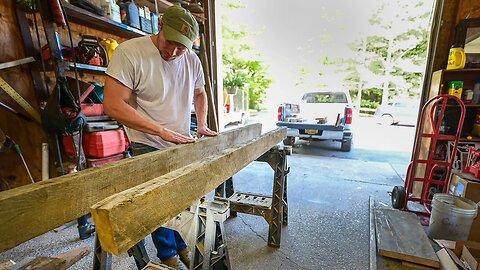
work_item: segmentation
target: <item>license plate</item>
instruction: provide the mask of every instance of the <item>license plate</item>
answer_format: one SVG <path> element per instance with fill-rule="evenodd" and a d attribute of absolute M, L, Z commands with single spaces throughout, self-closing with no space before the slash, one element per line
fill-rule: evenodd
<path fill-rule="evenodd" d="M 317 134 L 317 130 L 313 129 L 306 129 L 305 132 L 310 135 L 312 135 Z"/>

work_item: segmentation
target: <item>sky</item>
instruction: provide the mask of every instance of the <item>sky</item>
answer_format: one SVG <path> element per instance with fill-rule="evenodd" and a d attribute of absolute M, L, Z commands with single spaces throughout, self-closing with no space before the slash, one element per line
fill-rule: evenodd
<path fill-rule="evenodd" d="M 359 39 L 369 27 L 368 20 L 372 17 L 372 13 L 378 9 L 379 0 L 348 1 L 342 0 L 310 0 L 292 1 L 270 0 L 237 0 L 232 2 L 245 4 L 246 8 L 230 11 L 223 9 L 219 10 L 233 22 L 246 25 L 248 30 L 256 33 L 253 42 L 261 60 L 270 67 L 267 70 L 273 79 L 273 83 L 267 94 L 267 105 L 275 107 L 279 102 L 287 101 L 297 95 L 300 90 L 294 85 L 298 81 L 299 67 L 313 66 L 318 65 L 318 59 L 325 57 L 347 56 L 353 53 L 347 45 Z M 328 85 L 337 85 L 339 80 L 333 73 L 323 78 Z M 426 0 L 431 4 L 434 0 Z M 403 0 L 415 2 L 417 0 Z"/>

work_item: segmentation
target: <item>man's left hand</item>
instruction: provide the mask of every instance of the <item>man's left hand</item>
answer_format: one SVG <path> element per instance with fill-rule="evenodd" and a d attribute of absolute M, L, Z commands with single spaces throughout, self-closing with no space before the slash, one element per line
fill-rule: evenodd
<path fill-rule="evenodd" d="M 200 138 L 204 136 L 210 137 L 215 136 L 219 135 L 218 134 L 217 132 L 211 130 L 206 126 L 199 126 L 197 130 L 197 134 L 198 138 Z"/>

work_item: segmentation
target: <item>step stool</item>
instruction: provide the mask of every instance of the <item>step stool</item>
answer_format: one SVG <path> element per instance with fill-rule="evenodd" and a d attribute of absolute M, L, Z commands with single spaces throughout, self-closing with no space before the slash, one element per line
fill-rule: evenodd
<path fill-rule="evenodd" d="M 228 202 L 213 201 L 207 202 L 197 205 L 194 218 L 195 226 L 195 241 L 194 239 L 195 246 L 192 255 L 190 270 L 230 270 L 231 268 L 224 233 L 224 221 L 230 216 L 230 207 Z"/>

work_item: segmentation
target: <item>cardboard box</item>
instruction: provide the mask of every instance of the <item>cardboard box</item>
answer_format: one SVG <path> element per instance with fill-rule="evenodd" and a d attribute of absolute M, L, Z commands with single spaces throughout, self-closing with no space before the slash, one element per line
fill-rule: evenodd
<path fill-rule="evenodd" d="M 464 245 L 462 251 L 461 260 L 465 262 L 472 270 L 480 270 L 480 249 L 475 248 L 467 245 Z"/>
<path fill-rule="evenodd" d="M 465 173 L 458 171 L 452 171 L 448 192 L 450 194 L 455 195 L 469 199 L 477 203 L 480 202 L 480 183 L 480 179 L 475 179 L 472 174 Z M 470 232 L 469 240 L 476 241 L 480 242 L 480 222 L 479 213 L 473 222 Z"/>
<path fill-rule="evenodd" d="M 480 200 L 480 179 L 474 178 L 473 175 L 457 171 L 452 171 L 451 178 L 449 186 L 449 194 L 450 194 L 466 198 L 478 203 Z"/>

